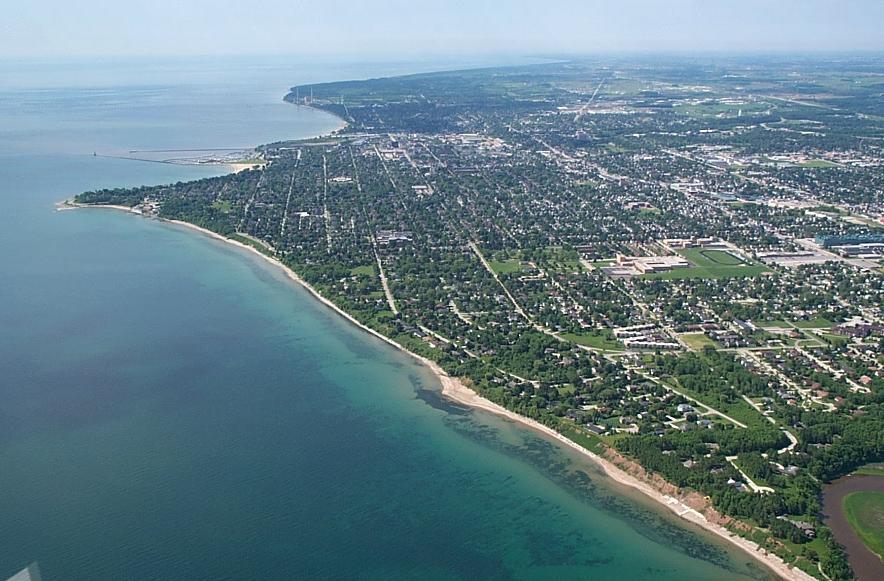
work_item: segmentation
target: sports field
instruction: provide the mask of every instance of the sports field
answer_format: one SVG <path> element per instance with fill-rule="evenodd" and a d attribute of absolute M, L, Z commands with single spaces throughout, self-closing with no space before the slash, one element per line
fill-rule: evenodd
<path fill-rule="evenodd" d="M 694 266 L 686 268 L 675 269 L 671 271 L 646 275 L 644 278 L 669 280 L 691 278 L 710 278 L 715 279 L 737 277 L 756 276 L 770 270 L 760 263 L 750 262 L 727 251 L 715 249 L 701 248 L 687 248 L 677 252 L 688 259 Z"/>

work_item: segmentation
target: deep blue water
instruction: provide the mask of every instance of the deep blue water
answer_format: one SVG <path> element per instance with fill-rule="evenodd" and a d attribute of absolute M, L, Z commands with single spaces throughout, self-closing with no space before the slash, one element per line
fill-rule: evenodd
<path fill-rule="evenodd" d="M 289 85 L 442 68 L 452 63 L 309 63 L 283 59 L 263 60 L 109 63 L 0 63 L 0 385 L 0 580 L 36 560 L 46 581 L 246 579 L 751 579 L 768 578 L 748 558 L 682 526 L 641 500 L 617 491 L 587 462 L 517 425 L 445 402 L 433 377 L 409 358 L 348 325 L 268 265 L 193 232 L 108 210 L 54 211 L 53 203 L 89 188 L 168 182 L 211 175 L 219 170 L 93 157 L 91 151 L 113 153 L 142 148 L 238 147 L 321 133 L 337 126 L 334 119 L 280 102 Z"/>

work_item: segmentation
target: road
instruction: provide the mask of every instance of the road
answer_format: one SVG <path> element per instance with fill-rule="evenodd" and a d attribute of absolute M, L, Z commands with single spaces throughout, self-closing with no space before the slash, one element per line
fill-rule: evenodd
<path fill-rule="evenodd" d="M 637 368 L 632 369 L 647 379 L 669 391 L 670 391 L 690 401 L 710 413 L 718 416 L 742 428 L 748 428 L 747 425 L 692 397 L 684 393 L 664 382 Z"/>
<path fill-rule="evenodd" d="M 533 324 L 532 320 L 515 299 L 500 279 L 496 273 L 487 261 L 475 242 L 469 241 L 468 243 L 473 252 L 474 252 L 484 267 L 491 275 L 501 288 L 512 304 L 516 312 L 525 319 Z"/>
<path fill-rule="evenodd" d="M 738 456 L 727 456 L 726 459 L 741 475 L 751 490 L 755 493 L 775 493 L 774 489 L 766 486 L 762 486 L 757 484 L 736 465 L 735 461 Z"/>

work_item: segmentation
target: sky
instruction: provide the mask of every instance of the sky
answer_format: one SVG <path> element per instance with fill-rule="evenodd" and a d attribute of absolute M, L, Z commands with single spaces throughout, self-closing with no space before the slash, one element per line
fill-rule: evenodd
<path fill-rule="evenodd" d="M 37 0 L 17 3 L 0 18 L 0 58 L 102 56 L 106 57 L 187 55 L 278 54 L 410 57 L 430 55 L 500 53 L 545 55 L 617 52 L 751 52 L 884 51 L 884 0 L 354 0 Z"/>

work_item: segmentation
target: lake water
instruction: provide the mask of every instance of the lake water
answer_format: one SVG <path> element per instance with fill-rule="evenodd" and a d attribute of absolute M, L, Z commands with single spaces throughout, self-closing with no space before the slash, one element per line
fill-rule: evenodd
<path fill-rule="evenodd" d="M 91 156 L 141 149 L 240 147 L 322 133 L 338 125 L 333 118 L 280 101 L 290 84 L 441 69 L 456 63 L 319 63 L 279 58 L 262 60 L 0 64 L 0 580 L 37 560 L 45 581 L 282 579 L 585 579 L 726 580 L 771 578 L 748 557 L 680 524 L 642 500 L 615 490 L 588 462 L 517 425 L 445 402 L 433 377 L 405 355 L 351 327 L 269 266 L 239 251 L 186 230 L 108 210 L 54 211 L 53 203 L 88 188 L 178 181 L 216 174 L 219 169 L 139 162 Z"/>

